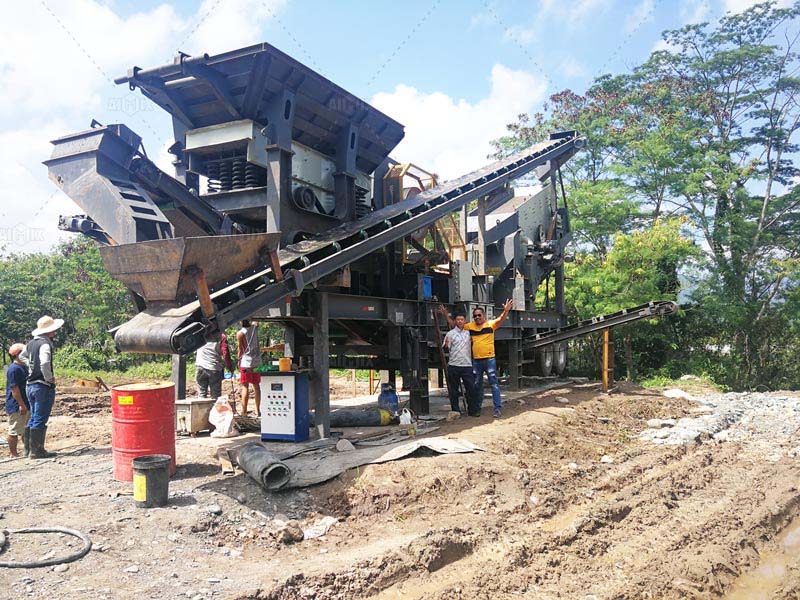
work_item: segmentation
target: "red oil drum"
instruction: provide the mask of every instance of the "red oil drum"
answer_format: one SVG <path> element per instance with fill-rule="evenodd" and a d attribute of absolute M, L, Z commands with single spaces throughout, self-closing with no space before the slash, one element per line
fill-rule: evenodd
<path fill-rule="evenodd" d="M 170 474 L 174 474 L 176 469 L 175 434 L 175 397 L 174 384 L 170 382 L 137 383 L 115 386 L 111 389 L 112 409 L 112 443 L 115 480 L 129 482 L 133 480 L 132 459 L 142 456 L 162 454 L 171 456 Z"/>

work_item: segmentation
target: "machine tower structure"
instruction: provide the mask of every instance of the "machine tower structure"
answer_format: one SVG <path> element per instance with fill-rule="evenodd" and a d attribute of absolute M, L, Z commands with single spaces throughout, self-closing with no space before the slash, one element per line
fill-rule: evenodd
<path fill-rule="evenodd" d="M 213 56 L 180 54 L 170 63 L 152 68 L 134 67 L 114 81 L 139 91 L 172 116 L 174 173 L 164 173 L 146 156 L 139 136 L 123 124 L 100 125 L 53 141 L 54 151 L 46 163 L 51 179 L 82 208 L 84 214 L 61 217 L 60 227 L 98 239 L 106 269 L 130 289 L 140 313 L 114 331 L 119 350 L 185 355 L 244 317 L 279 323 L 285 328 L 285 351 L 302 369 L 309 369 L 318 423 L 326 423 L 329 368 L 377 369 L 393 382 L 400 372 L 416 412 L 428 412 L 428 369 L 442 369 L 434 308 L 441 302 L 452 311 L 483 307 L 491 318 L 505 299 L 514 299 L 514 310 L 496 334 L 498 367 L 515 389 L 527 374 L 563 373 L 566 367 L 566 340 L 543 345 L 541 335 L 565 327 L 564 264 L 572 236 L 567 200 L 559 183 L 559 170 L 586 142 L 576 131 L 558 132 L 525 150 L 446 183 L 416 166 L 396 162 L 389 156 L 405 134 L 401 124 L 274 47 L 265 43 Z M 525 175 L 541 182 L 537 192 L 528 197 L 515 197 L 512 182 Z"/>

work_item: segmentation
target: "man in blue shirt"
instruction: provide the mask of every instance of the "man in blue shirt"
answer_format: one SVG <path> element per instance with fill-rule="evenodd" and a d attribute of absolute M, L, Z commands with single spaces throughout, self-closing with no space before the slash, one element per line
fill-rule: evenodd
<path fill-rule="evenodd" d="M 30 430 L 27 426 L 30 407 L 26 393 L 26 381 L 29 373 L 25 364 L 19 356 L 25 348 L 24 344 L 14 343 L 8 351 L 13 361 L 6 373 L 6 395 L 5 408 L 9 420 L 8 439 L 10 452 L 12 457 L 18 457 L 18 437 L 23 436 L 24 455 L 29 456 L 29 436 Z"/>

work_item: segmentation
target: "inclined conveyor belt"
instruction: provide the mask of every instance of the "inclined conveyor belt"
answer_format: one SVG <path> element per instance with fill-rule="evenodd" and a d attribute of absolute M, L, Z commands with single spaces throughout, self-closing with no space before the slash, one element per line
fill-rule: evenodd
<path fill-rule="evenodd" d="M 678 311 L 678 305 L 673 301 L 652 301 L 645 304 L 621 310 L 611 314 L 593 317 L 571 325 L 534 335 L 525 339 L 523 346 L 527 349 L 539 348 L 585 335 L 601 330 L 634 322 L 643 319 L 657 318 L 670 315 Z"/>
<path fill-rule="evenodd" d="M 574 131 L 553 135 L 549 140 L 455 180 L 422 192 L 412 198 L 371 213 L 363 218 L 335 228 L 327 233 L 286 247 L 278 253 L 283 278 L 277 277 L 270 267 L 218 287 L 211 295 L 215 309 L 215 318 L 203 318 L 198 301 L 181 306 L 152 305 L 116 330 L 114 339 L 121 351 L 185 354 L 201 346 L 205 337 L 280 301 L 288 295 L 299 295 L 306 286 L 333 272 L 390 243 L 431 225 L 444 216 L 459 209 L 472 200 L 486 195 L 537 168 L 549 164 L 561 164 L 573 155 L 585 142 Z"/>

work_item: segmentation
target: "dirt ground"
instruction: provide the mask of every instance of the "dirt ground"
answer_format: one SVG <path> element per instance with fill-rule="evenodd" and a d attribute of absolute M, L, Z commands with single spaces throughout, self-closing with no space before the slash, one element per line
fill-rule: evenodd
<path fill-rule="evenodd" d="M 0 529 L 56 525 L 76 528 L 90 535 L 95 547 L 87 556 L 63 569 L 0 569 L 0 597 L 125 599 L 168 598 L 263 600 L 318 599 L 505 599 L 776 598 L 800 598 L 800 472 L 794 438 L 718 441 L 703 438 L 689 445 L 656 445 L 639 437 L 650 419 L 679 419 L 697 414 L 696 403 L 631 386 L 604 397 L 595 382 L 565 384 L 505 402 L 502 419 L 494 420 L 485 404 L 482 417 L 443 422 L 436 435 L 458 436 L 481 446 L 484 452 L 412 458 L 354 469 L 327 483 L 301 490 L 267 494 L 245 475 L 222 476 L 207 437 L 177 439 L 179 471 L 170 483 L 171 501 L 167 508 L 144 510 L 134 507 L 131 486 L 111 479 L 110 408 L 105 395 L 61 398 L 48 435 L 60 456 L 45 461 L 7 460 L 0 462 Z M 77 543 L 67 536 L 11 536 L 12 544 L 0 557 L 35 558 L 76 548 Z M 339 520 L 324 536 L 293 543 L 279 541 L 281 526 L 292 518 L 304 529 L 330 516 Z"/>

